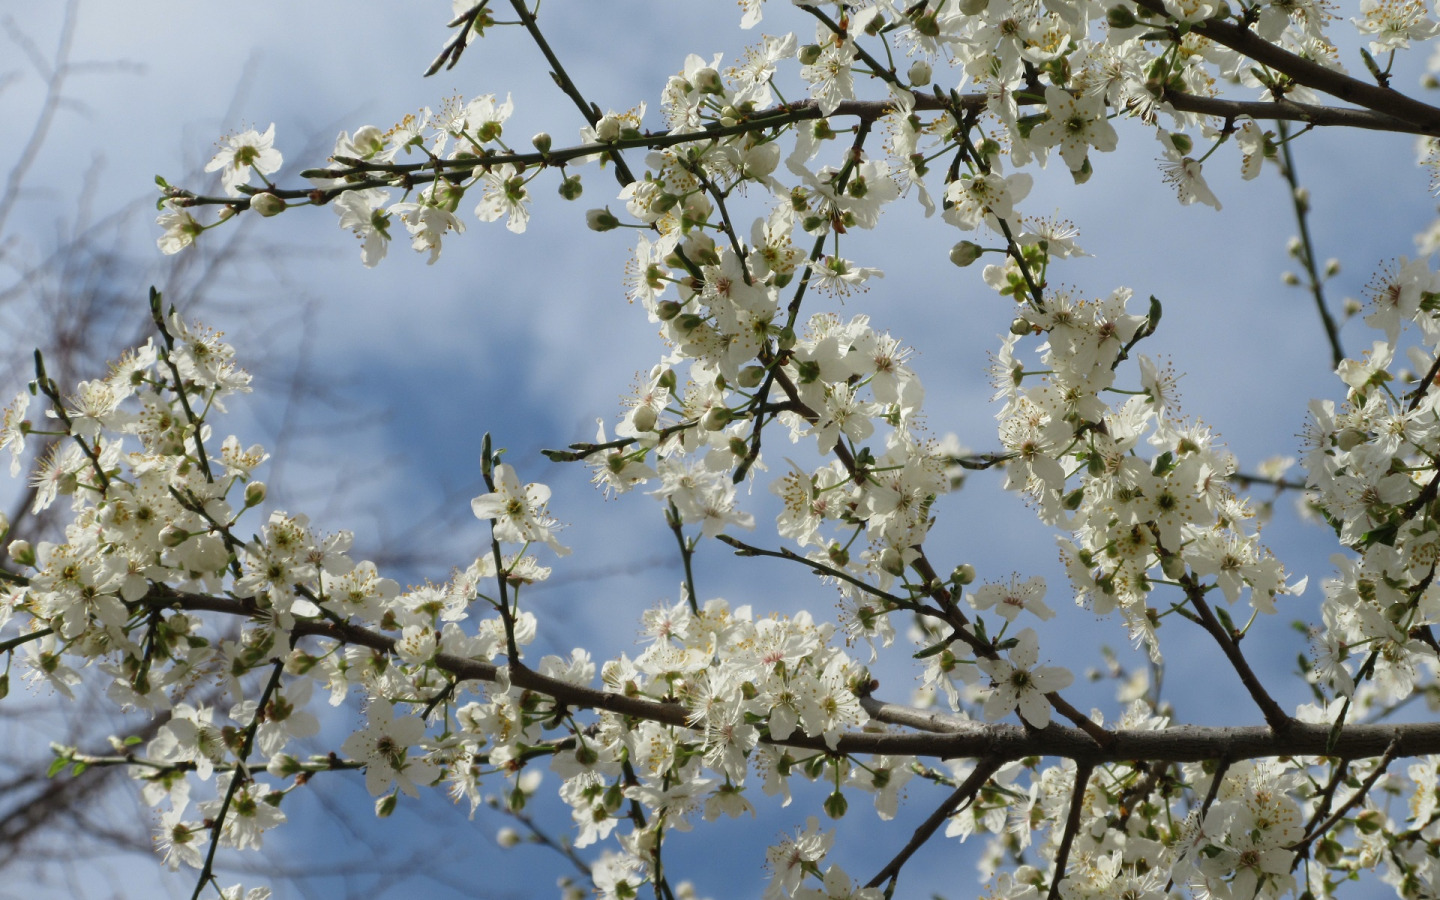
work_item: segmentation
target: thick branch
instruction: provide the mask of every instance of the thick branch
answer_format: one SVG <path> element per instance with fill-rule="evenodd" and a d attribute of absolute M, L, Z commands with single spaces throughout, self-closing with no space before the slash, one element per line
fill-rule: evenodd
<path fill-rule="evenodd" d="M 1234 50 L 1265 66 L 1289 77 L 1298 84 L 1324 92 L 1341 100 L 1411 124 L 1419 133 L 1440 134 L 1440 110 L 1388 88 L 1376 86 L 1328 68 L 1268 42 L 1246 28 L 1218 18 L 1194 24 L 1192 30 L 1203 37 Z M 1156 14 L 1169 17 L 1161 0 L 1136 0 L 1137 5 Z"/>
<path fill-rule="evenodd" d="M 916 730 L 906 734 L 858 732 L 841 735 L 835 753 L 885 754 L 1006 761 L 1032 756 L 1065 757 L 1084 764 L 1145 760 L 1157 762 L 1194 762 L 1226 756 L 1231 759 L 1331 755 L 1354 759 L 1380 757 L 1392 748 L 1395 760 L 1440 752 L 1440 723 L 1400 725 L 1346 725 L 1328 750 L 1329 726 L 1295 721 L 1281 734 L 1265 726 L 1239 727 L 1177 726 L 1157 731 L 1112 731 L 1113 742 L 1102 746 L 1082 730 L 1053 724 L 1042 730 L 999 724 L 989 724 L 861 697 L 861 703 L 874 721 Z M 513 662 L 509 670 L 511 684 L 549 696 L 567 707 L 605 710 L 681 728 L 691 728 L 683 705 L 606 692 L 547 677 Z M 318 636 L 391 654 L 396 639 L 350 624 L 308 621 L 296 623 L 295 636 Z M 241 600 L 158 590 L 145 599 L 152 605 L 251 617 L 254 609 Z M 463 680 L 496 681 L 499 667 L 489 662 L 438 654 L 436 664 Z M 827 751 L 823 736 L 796 735 L 774 744 Z"/>

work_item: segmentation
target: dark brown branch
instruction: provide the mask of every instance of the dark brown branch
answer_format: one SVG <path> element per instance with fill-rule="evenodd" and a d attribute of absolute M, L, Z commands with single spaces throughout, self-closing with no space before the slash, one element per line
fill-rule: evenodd
<path fill-rule="evenodd" d="M 1440 109 L 1389 89 L 1370 84 L 1321 65 L 1266 41 L 1248 29 L 1222 19 L 1217 18 L 1193 24 L 1190 30 L 1216 43 L 1230 48 L 1269 68 L 1288 76 L 1298 84 L 1318 90 L 1344 101 L 1411 124 L 1419 133 L 1440 134 Z M 1137 5 L 1155 14 L 1168 17 L 1162 0 L 1136 0 Z"/>
<path fill-rule="evenodd" d="M 1393 747 L 1392 759 L 1440 753 L 1440 722 L 1392 726 L 1350 725 L 1343 728 L 1328 751 L 1329 726 L 1294 721 L 1283 733 L 1264 726 L 1238 727 L 1177 726 L 1157 731 L 1114 731 L 1112 744 L 1103 747 L 1081 730 L 1053 723 L 1044 729 L 1027 729 L 1016 725 L 982 724 L 966 719 L 866 698 L 860 702 L 874 721 L 916 730 L 910 734 L 850 733 L 841 736 L 834 753 L 930 756 L 942 759 L 980 758 L 1002 762 L 1032 756 L 1053 756 L 1094 764 L 1142 759 L 1157 763 L 1202 761 L 1223 756 L 1233 759 L 1337 755 L 1353 759 L 1380 757 Z M 549 696 L 568 707 L 605 710 L 688 729 L 687 709 L 678 704 L 627 696 L 566 683 L 512 663 L 509 676 L 513 685 Z M 293 631 L 297 637 L 318 636 L 391 654 L 397 640 L 356 625 L 301 620 Z M 143 602 L 156 606 L 251 617 L 255 610 L 243 600 L 155 589 Z M 436 665 L 464 680 L 494 681 L 498 677 L 496 664 L 439 653 Z M 774 744 L 826 752 L 824 737 L 796 735 Z"/>
<path fill-rule="evenodd" d="M 887 881 L 896 878 L 905 863 L 938 829 L 946 820 L 972 802 L 992 775 L 1001 767 L 1001 763 L 987 759 L 980 761 L 974 770 L 916 830 L 903 848 L 865 886 L 875 888 Z"/>
<path fill-rule="evenodd" d="M 1068 858 L 1079 827 L 1084 804 L 1084 798 L 1093 769 L 1093 765 L 1083 764 L 1077 767 L 1070 805 L 1061 840 L 1054 864 L 1054 870 L 1047 900 L 1059 900 L 1060 894 L 1059 886 L 1063 880 L 1068 864 Z"/>
<path fill-rule="evenodd" d="M 1202 589 L 1192 576 L 1187 576 L 1184 583 L 1185 592 L 1189 601 L 1197 613 L 1199 622 L 1213 637 L 1239 676 L 1247 691 L 1260 709 L 1270 727 L 1282 733 L 1295 722 L 1268 693 L 1241 652 L 1235 638 L 1222 626 L 1204 598 Z"/>

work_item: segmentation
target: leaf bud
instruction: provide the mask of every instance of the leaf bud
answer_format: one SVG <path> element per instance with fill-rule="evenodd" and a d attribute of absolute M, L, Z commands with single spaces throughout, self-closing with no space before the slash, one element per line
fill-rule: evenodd
<path fill-rule="evenodd" d="M 817 44 L 811 44 L 801 47 L 798 57 L 802 65 L 809 66 L 815 65 L 818 61 L 822 52 L 822 48 Z"/>
<path fill-rule="evenodd" d="M 267 191 L 253 195 L 250 202 L 250 208 L 263 217 L 272 217 L 284 211 L 287 207 L 285 201 L 273 193 Z"/>
<path fill-rule="evenodd" d="M 23 540 L 16 540 L 11 543 L 8 550 L 10 558 L 22 566 L 33 567 L 36 561 L 35 552 L 30 542 Z"/>
<path fill-rule="evenodd" d="M 592 209 L 586 213 L 587 225 L 592 231 L 603 232 L 615 229 L 620 225 L 619 220 L 606 208 L 604 209 Z"/>
<path fill-rule="evenodd" d="M 968 240 L 959 242 L 952 247 L 949 256 L 950 262 L 959 267 L 968 267 L 978 260 L 984 251 L 980 245 Z"/>
<path fill-rule="evenodd" d="M 911 87 L 923 87 L 930 84 L 933 74 L 931 65 L 926 60 L 916 60 L 910 67 L 907 76 Z"/>

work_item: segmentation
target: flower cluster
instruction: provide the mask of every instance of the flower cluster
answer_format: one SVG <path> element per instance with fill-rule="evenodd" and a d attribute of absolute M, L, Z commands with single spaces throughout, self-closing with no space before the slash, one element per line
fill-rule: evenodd
<path fill-rule="evenodd" d="M 520 597 L 552 571 L 530 552 L 565 556 L 548 490 L 483 446 L 485 492 L 471 501 L 489 543 L 446 582 L 405 589 L 351 554 L 351 535 L 317 533 L 306 514 L 271 511 L 257 526 L 264 448 L 213 436 L 210 422 L 249 381 L 218 334 L 155 311 L 160 336 L 66 396 L 43 371 L 6 413 L 0 439 L 17 467 L 39 432 L 50 438 L 31 477 L 37 511 L 69 499 L 65 542 L 12 542 L 0 616 L 29 678 L 69 695 L 92 673 L 114 701 L 165 717 L 136 772 L 160 815 L 165 862 L 208 870 L 207 846 L 253 847 L 284 821 L 283 800 L 320 772 L 360 767 L 382 816 L 427 785 L 521 813 L 546 757 L 573 820 L 573 848 L 604 847 L 589 876 L 600 896 L 673 895 L 661 854 L 671 832 L 754 811 L 758 793 L 789 806 L 795 777 L 825 785 L 820 810 L 838 820 L 861 791 L 887 821 L 915 779 L 949 789 L 925 833 L 986 834 L 995 897 L 1233 897 L 1322 896 L 1369 868 L 1407 897 L 1435 896 L 1438 814 L 1433 735 L 1354 730 L 1419 696 L 1436 703 L 1440 442 L 1433 387 L 1440 348 L 1440 283 L 1427 260 L 1394 262 L 1373 282 L 1368 320 L 1386 339 L 1337 369 L 1349 396 L 1313 404 L 1305 460 L 1310 500 L 1341 542 L 1305 668 L 1319 704 L 1286 711 L 1251 669 L 1229 610 L 1243 598 L 1258 616 L 1305 589 L 1260 542 L 1257 508 L 1231 486 L 1239 466 L 1204 423 L 1179 415 L 1174 372 L 1136 348 L 1160 326 L 1161 303 L 1133 310 L 1128 287 L 1095 298 L 1051 280 L 1059 262 L 1080 253 L 1072 225 L 1021 211 L 1052 149 L 1079 184 L 1118 142 L 1117 119 L 1161 143 L 1160 173 L 1184 204 L 1221 205 L 1204 180 L 1204 162 L 1233 135 L 1246 179 L 1285 141 L 1255 122 L 1262 109 L 1317 125 L 1341 121 L 1433 133 L 1440 115 L 1344 75 L 1327 35 L 1328 7 L 1308 2 L 1232 8 L 1206 0 L 874 3 L 797 2 L 815 37 L 763 36 L 736 66 L 692 54 L 662 88 L 659 130 L 648 130 L 644 102 L 619 113 L 588 104 L 578 147 L 560 148 L 543 132 L 518 151 L 504 137 L 514 104 L 487 94 L 342 135 L 304 190 L 277 188 L 274 129 L 230 137 L 207 170 L 220 171 L 226 197 L 210 199 L 164 184 L 161 250 L 177 253 L 207 229 L 190 210 L 220 204 L 222 217 L 329 203 L 374 267 L 400 225 L 432 264 L 472 217 L 525 232 L 535 180 L 556 174 L 566 200 L 582 193 L 573 166 L 613 165 L 623 182 L 610 207 L 586 214 L 592 230 L 636 229 L 625 287 L 665 344 L 609 429 L 550 458 L 586 462 L 607 494 L 644 490 L 660 502 L 687 571 L 678 599 L 643 615 L 644 650 L 597 662 L 585 649 L 533 659 L 525 654 L 543 626 Z M 1265 718 L 1265 747 L 1237 756 L 1235 733 L 1177 725 L 1145 678 L 1121 677 L 1119 714 L 1083 713 L 1066 700 L 1073 673 L 1044 663 L 1039 624 L 1059 618 L 1038 575 L 975 584 L 973 565 L 936 563 L 926 541 L 959 469 L 998 468 L 1056 536 L 1077 604 L 1120 621 L 1158 667 L 1163 623 L 1204 636 Z M 1014 315 L 992 363 L 1000 449 L 976 456 L 928 438 L 914 352 L 864 314 L 831 306 L 880 288 L 883 272 L 865 263 L 866 239 L 892 204 L 909 199 L 963 233 L 949 259 L 964 268 L 993 253 L 981 277 Z M 839 592 L 836 622 L 699 598 L 690 557 L 712 537 L 746 556 L 774 556 L 807 567 Z M 909 849 L 864 888 L 829 858 L 835 837 L 813 817 L 766 852 L 772 898 L 890 895 Z M 879 702 L 870 669 L 893 655 L 900 617 L 910 621 L 923 698 L 945 695 L 949 713 Z M 331 757 L 299 760 L 287 748 L 319 727 L 306 708 L 318 684 L 335 704 L 360 694 L 366 718 Z M 1438 33 L 1422 4 L 1365 2 L 1355 23 L 1377 54 Z M 764 479 L 781 504 L 771 547 L 735 536 L 757 528 L 739 485 Z M 450 61 L 494 23 L 485 6 L 457 2 Z M 1418 378 L 1391 373 L 1409 327 Z M 1385 799 L 1403 781 L 1415 799 L 1400 825 Z M 40 431 L 24 417 L 41 393 L 53 426 Z M 1150 760 L 1126 749 L 1155 737 L 1174 739 Z M 217 680 L 228 703 L 195 698 L 204 679 Z M 1261 103 L 1222 95 L 1228 83 L 1264 94 Z M 793 450 L 771 477 L 777 431 Z M 189 772 L 214 795 L 191 806 Z M 746 0 L 742 25 L 761 23 L 762 3 Z M 1364 108 L 1326 109 L 1321 90 Z M 1399 754 L 1412 759 L 1404 779 L 1387 769 Z M 238 635 L 214 627 L 214 618 L 242 619 Z"/>

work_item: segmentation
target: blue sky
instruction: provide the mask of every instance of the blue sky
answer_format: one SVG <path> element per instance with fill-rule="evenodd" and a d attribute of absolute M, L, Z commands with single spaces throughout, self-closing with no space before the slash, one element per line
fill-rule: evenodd
<path fill-rule="evenodd" d="M 640 495 L 605 502 L 581 468 L 550 465 L 535 451 L 593 437 L 597 415 L 613 422 L 619 394 L 663 352 L 642 312 L 622 298 L 629 232 L 595 235 L 584 229 L 584 209 L 613 202 L 613 177 L 591 166 L 582 202 L 565 205 L 540 183 L 530 230 L 521 236 L 471 220 L 433 268 L 397 241 L 378 270 L 363 269 L 356 244 L 329 210 L 295 210 L 263 224 L 263 236 L 283 248 L 274 266 L 252 261 L 222 271 L 220 295 L 231 301 L 206 320 L 226 328 L 243 357 L 262 343 L 272 349 L 258 375 L 278 379 L 303 361 L 308 386 L 339 398 L 303 407 L 318 424 L 272 484 L 272 505 L 309 513 L 324 529 L 354 528 L 359 549 L 425 550 L 425 561 L 396 575 L 403 581 L 441 578 L 468 561 L 485 534 L 467 504 L 480 489 L 477 463 L 481 434 L 491 430 L 525 479 L 549 482 L 575 554 L 535 596 L 547 652 L 584 644 L 602 654 L 630 650 L 641 610 L 676 597 L 679 567 L 656 503 Z M 322 163 L 338 130 L 380 125 L 451 95 L 512 94 L 517 108 L 505 136 L 519 148 L 539 129 L 571 144 L 581 123 L 518 30 L 502 30 L 471 49 L 456 70 L 419 77 L 444 39 L 449 3 L 255 2 L 240 7 L 161 0 L 81 5 L 73 59 L 128 64 L 73 76 L 70 106 L 61 111 L 8 236 L 39 249 L 80 199 L 83 172 L 99 168 L 85 199 L 101 212 L 152 197 L 154 174 L 176 181 L 210 157 L 221 134 L 275 121 L 287 185 L 301 168 Z M 1285 186 L 1272 169 L 1242 184 L 1233 148 L 1223 148 L 1205 170 L 1226 208 L 1180 207 L 1154 167 L 1160 149 L 1146 131 L 1122 122 L 1120 151 L 1092 156 L 1095 178 L 1078 188 L 1059 164 L 1039 173 L 1025 212 L 1060 210 L 1082 228 L 1079 243 L 1094 256 L 1063 263 L 1051 277 L 1097 297 L 1123 284 L 1165 302 L 1165 321 L 1145 352 L 1167 355 L 1181 373 L 1184 409 L 1220 431 L 1247 471 L 1272 454 L 1296 454 L 1307 399 L 1339 394 L 1309 297 L 1280 283 L 1292 222 Z M 960 234 L 905 202 L 887 212 L 881 230 L 855 238 L 848 255 L 887 272 L 868 294 L 834 307 L 847 316 L 860 311 L 917 348 L 931 429 L 984 451 L 997 446 L 984 366 L 1012 312 L 980 282 L 980 268 L 955 270 L 945 254 Z M 498 855 L 487 839 L 499 820 L 480 816 L 473 827 L 439 795 L 403 807 L 395 822 L 374 824 L 360 778 L 321 779 L 286 805 L 296 824 L 274 835 L 278 859 L 298 869 L 313 860 L 407 859 L 438 844 L 444 853 L 390 873 L 300 883 L 302 895 L 463 896 L 481 881 L 497 896 L 547 894 L 558 864 L 549 856 Z M 1414 251 L 1409 237 L 1436 214 L 1409 137 L 1374 134 L 1317 134 L 1298 144 L 1300 174 L 1312 193 L 1317 254 L 1342 260 L 1331 299 L 1358 295 L 1379 261 Z M 602 107 L 658 106 L 659 88 L 690 52 L 732 60 L 759 34 L 739 32 L 732 3 L 549 3 L 541 21 L 578 84 Z M 982 580 L 1043 573 L 1071 642 L 1041 640 L 1047 655 L 1078 670 L 1097 663 L 1096 645 L 1126 646 L 1121 630 L 1069 605 L 1051 534 L 991 475 L 980 474 L 943 506 L 931 556 L 976 564 Z M 804 816 L 800 800 L 790 810 L 680 838 L 676 849 L 694 861 L 702 894 L 758 896 L 762 847 Z M 1300 646 L 1286 624 L 1313 615 L 1334 545 L 1323 529 L 1298 525 L 1284 498 L 1265 536 L 1273 550 L 1312 586 L 1248 644 L 1277 647 L 1260 661 L 1261 672 L 1282 683 Z M 706 544 L 699 559 L 700 594 L 765 608 L 832 610 L 829 590 L 773 560 L 736 564 L 719 545 Z M 1172 660 L 1170 698 L 1189 721 L 1221 723 L 1237 708 L 1252 723 L 1237 680 L 1210 676 L 1211 656 Z M 860 797 L 840 827 L 856 874 L 873 870 L 910 831 L 904 824 L 873 830 Z M 901 886 L 970 893 L 973 876 L 968 858 L 937 842 Z M 0 71 L 21 74 L 0 96 L 6 121 L 29 123 L 39 99 L 38 81 L 6 50 Z M 19 29 L 48 51 L 59 29 L 59 5 L 0 3 Z M 152 216 L 139 214 L 126 248 L 152 268 L 130 290 L 140 317 L 149 283 L 170 263 L 154 252 Z M 233 427 L 247 440 L 271 441 L 280 417 L 257 403 L 238 404 Z M 787 4 L 771 3 L 763 30 L 811 32 Z M 887 697 L 907 698 L 909 674 L 899 665 L 881 673 Z M 1342 332 L 1350 352 L 1367 347 L 1373 336 L 1356 320 Z M 762 535 L 775 507 L 760 488 L 752 499 Z M 1077 705 L 1109 705 L 1108 691 L 1076 686 Z M 19 137 L 0 139 L 0 167 L 13 164 Z M 929 794 L 914 787 L 910 815 L 924 815 Z M 184 878 L 161 877 L 160 889 L 189 895 Z M 338 809 L 349 824 L 331 836 L 321 829 Z M 262 294 L 261 322 L 246 308 Z"/>

